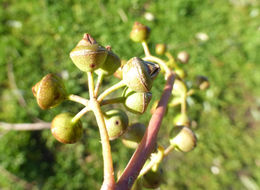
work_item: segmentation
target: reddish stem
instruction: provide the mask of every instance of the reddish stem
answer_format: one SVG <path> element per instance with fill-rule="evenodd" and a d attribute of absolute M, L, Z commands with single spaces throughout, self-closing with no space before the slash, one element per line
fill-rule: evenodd
<path fill-rule="evenodd" d="M 136 150 L 133 155 L 120 178 L 116 184 L 116 190 L 130 190 L 134 182 L 138 176 L 145 162 L 148 158 L 153 150 L 156 142 L 157 137 L 164 114 L 165 113 L 169 98 L 170 98 L 173 84 L 175 79 L 175 75 L 172 73 L 170 73 L 167 78 L 167 80 L 159 103 L 155 111 L 152 116 L 144 136 L 141 142 Z"/>

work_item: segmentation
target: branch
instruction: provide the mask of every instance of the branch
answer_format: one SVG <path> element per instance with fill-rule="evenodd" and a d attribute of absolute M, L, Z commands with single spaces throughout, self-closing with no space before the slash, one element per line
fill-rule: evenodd
<path fill-rule="evenodd" d="M 30 131 L 38 130 L 49 129 L 51 125 L 51 124 L 46 122 L 32 123 L 12 123 L 14 124 L 4 122 L 0 122 L 0 129 L 9 130 L 14 130 L 23 131 L 32 130 Z"/>
<path fill-rule="evenodd" d="M 151 153 L 154 148 L 156 141 L 157 137 L 164 114 L 165 113 L 169 98 L 170 98 L 173 84 L 175 79 L 175 75 L 171 71 L 169 74 L 168 72 L 166 84 L 164 89 L 159 103 L 153 115 L 152 116 L 143 138 L 141 142 L 130 160 L 123 173 L 119 179 L 116 185 L 116 190 L 122 190 L 120 189 L 129 190 L 138 176 L 146 160 L 147 160 Z"/>

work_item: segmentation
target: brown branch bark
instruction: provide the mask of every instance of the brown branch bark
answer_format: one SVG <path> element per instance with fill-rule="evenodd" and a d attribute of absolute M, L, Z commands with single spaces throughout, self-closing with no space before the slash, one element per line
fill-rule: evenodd
<path fill-rule="evenodd" d="M 10 123 L 0 122 L 0 129 L 9 130 L 17 130 L 21 131 L 32 130 L 32 131 L 34 130 L 38 130 L 49 129 L 51 125 L 51 124 L 46 122 L 32 123 Z"/>
<path fill-rule="evenodd" d="M 170 73 L 167 78 L 166 84 L 162 93 L 160 101 L 155 111 L 152 116 L 144 136 L 141 142 L 128 163 L 123 173 L 116 184 L 116 190 L 130 190 L 134 182 L 138 176 L 145 162 L 148 158 L 153 150 L 154 147 L 156 142 L 157 137 L 164 114 L 165 113 L 169 98 L 170 98 L 173 84 L 175 79 L 175 75 L 172 73 Z"/>

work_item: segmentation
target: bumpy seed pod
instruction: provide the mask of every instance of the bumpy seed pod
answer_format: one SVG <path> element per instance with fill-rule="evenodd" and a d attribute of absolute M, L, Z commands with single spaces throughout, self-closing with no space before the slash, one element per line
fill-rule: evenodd
<path fill-rule="evenodd" d="M 167 49 L 165 44 L 156 44 L 156 46 L 155 51 L 157 55 L 162 55 L 166 52 L 166 48 Z"/>
<path fill-rule="evenodd" d="M 200 90 L 204 90 L 208 88 L 209 88 L 210 84 L 207 77 L 203 76 L 197 76 L 196 79 L 196 85 Z"/>
<path fill-rule="evenodd" d="M 43 109 L 48 109 L 56 106 L 62 102 L 66 97 L 67 94 L 63 83 L 61 78 L 58 75 L 54 74 L 49 74 L 44 77 L 35 85 L 32 88 L 33 95 L 36 97 L 38 105 Z"/>
<path fill-rule="evenodd" d="M 81 137 L 83 132 L 82 125 L 81 121 L 79 120 L 75 122 L 72 122 L 73 115 L 72 115 L 69 113 L 61 113 L 54 118 L 51 124 L 51 131 L 53 135 L 56 139 L 62 143 L 67 144 L 71 144 L 77 142 Z"/>
<path fill-rule="evenodd" d="M 123 80 L 126 85 L 133 90 L 139 92 L 149 92 L 152 87 L 152 84 L 153 80 L 158 74 L 160 70 L 159 66 L 155 64 L 148 62 L 146 62 L 139 58 L 135 57 L 131 59 L 123 66 L 122 71 Z"/>
<path fill-rule="evenodd" d="M 186 51 L 182 51 L 178 53 L 177 58 L 180 62 L 184 64 L 188 63 L 190 57 L 188 53 Z"/>
<path fill-rule="evenodd" d="M 70 53 L 70 56 L 74 64 L 81 70 L 85 72 L 92 71 L 96 70 L 98 68 L 105 62 L 107 55 L 107 50 L 103 47 L 99 46 L 99 44 L 88 34 L 84 34 L 83 38 L 77 45 Z"/>
<path fill-rule="evenodd" d="M 108 52 L 107 57 L 105 61 L 105 62 L 100 66 L 101 67 L 94 72 L 98 74 L 110 75 L 112 74 L 120 67 L 121 63 L 121 62 L 118 56 L 112 51 L 110 46 L 106 47 L 106 48 Z"/>
<path fill-rule="evenodd" d="M 125 112 L 119 109 L 112 109 L 114 110 L 107 111 L 104 115 L 105 123 L 107 128 L 109 139 L 109 140 L 113 140 L 117 138 L 123 134 L 126 130 L 128 126 L 128 117 Z"/>
<path fill-rule="evenodd" d="M 177 149 L 183 152 L 188 152 L 192 150 L 196 145 L 197 140 L 195 135 L 192 130 L 187 127 L 183 126 L 178 126 L 176 127 L 175 127 L 173 132 L 176 134 L 171 140 L 170 138 L 170 143 L 175 146 L 176 146 Z"/>
<path fill-rule="evenodd" d="M 146 129 L 146 126 L 144 124 L 140 123 L 135 123 L 131 125 L 130 125 L 127 130 L 122 137 L 122 141 L 125 146 L 129 148 L 137 148 L 137 147 L 140 142 L 141 141 Z"/>
<path fill-rule="evenodd" d="M 154 189 L 158 188 L 163 182 L 164 180 L 164 176 L 162 168 L 160 168 L 155 171 L 152 170 L 152 169 L 147 172 L 142 178 L 142 183 L 145 188 Z"/>
<path fill-rule="evenodd" d="M 150 92 L 138 92 L 132 91 L 132 90 L 128 88 L 125 93 L 124 97 L 125 97 L 124 105 L 127 110 L 133 113 L 138 114 L 143 114 L 146 110 L 150 102 L 152 97 L 152 93 Z"/>
<path fill-rule="evenodd" d="M 184 114 L 180 113 L 181 114 L 176 115 L 173 120 L 174 127 L 175 126 L 188 126 L 190 125 L 190 121 L 188 116 L 186 115 L 188 114 Z"/>
<path fill-rule="evenodd" d="M 176 79 L 174 82 L 173 88 L 172 90 L 172 94 L 175 96 L 184 96 L 187 92 L 187 88 L 185 84 L 182 80 Z"/>
<path fill-rule="evenodd" d="M 132 29 L 130 34 L 130 38 L 135 42 L 142 42 L 147 39 L 148 39 L 150 31 L 149 27 L 146 26 L 138 22 L 135 22 Z"/>

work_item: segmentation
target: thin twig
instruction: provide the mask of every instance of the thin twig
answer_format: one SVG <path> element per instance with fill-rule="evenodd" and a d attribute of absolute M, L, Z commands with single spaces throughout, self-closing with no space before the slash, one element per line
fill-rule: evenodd
<path fill-rule="evenodd" d="M 7 130 L 14 130 L 23 131 L 32 130 L 30 131 L 38 130 L 49 129 L 51 125 L 51 124 L 46 122 L 32 123 L 12 123 L 0 122 L 0 129 Z"/>
<path fill-rule="evenodd" d="M 5 167 L 0 166 L 0 173 L 1 175 L 6 177 L 11 181 L 14 183 L 17 183 L 25 189 L 27 190 L 38 189 L 38 187 L 22 179 L 21 179 L 4 168 Z"/>
<path fill-rule="evenodd" d="M 7 71 L 10 87 L 13 91 L 19 103 L 22 107 L 26 107 L 27 105 L 26 101 L 25 100 L 17 86 L 16 83 L 15 77 L 13 71 L 13 65 L 12 63 L 8 63 L 7 66 Z"/>

